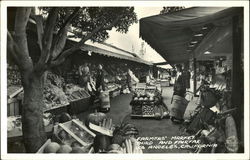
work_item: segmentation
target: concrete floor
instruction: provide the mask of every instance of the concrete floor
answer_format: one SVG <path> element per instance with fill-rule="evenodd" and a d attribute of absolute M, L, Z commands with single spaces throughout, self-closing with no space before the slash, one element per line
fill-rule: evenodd
<path fill-rule="evenodd" d="M 131 100 L 132 96 L 131 94 L 124 94 L 126 95 L 121 95 L 113 98 L 112 100 L 111 98 L 111 109 L 109 113 L 106 115 L 110 116 L 115 124 L 119 124 L 123 121 L 124 122 L 129 122 L 133 124 L 138 128 L 140 137 L 146 137 L 167 136 L 169 140 L 172 136 L 180 135 L 182 134 L 181 130 L 182 126 L 177 124 L 173 124 L 171 120 L 169 119 L 156 120 L 152 118 L 150 119 L 133 119 L 130 117 L 131 111 L 131 107 L 129 104 Z M 189 152 L 188 150 L 178 149 L 144 149 L 143 152 L 146 153 L 185 153 Z M 167 106 L 169 110 L 171 109 L 171 105 L 170 104 L 173 91 L 173 87 L 164 87 L 163 90 L 162 95 L 164 99 L 164 102 Z M 195 106 L 196 106 L 195 102 L 197 101 L 195 97 L 189 104 L 186 110 L 184 117 L 187 117 L 192 110 L 194 110 Z M 159 142 L 153 141 L 154 145 L 155 144 Z"/>

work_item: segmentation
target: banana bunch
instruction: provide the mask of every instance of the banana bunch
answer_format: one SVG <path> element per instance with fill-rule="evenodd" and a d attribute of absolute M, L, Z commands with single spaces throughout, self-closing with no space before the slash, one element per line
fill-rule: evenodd
<path fill-rule="evenodd" d="M 131 137 L 125 140 L 125 141 L 122 145 L 122 153 L 127 154 L 141 154 L 143 153 L 141 148 L 140 147 L 139 142 L 134 138 Z"/>
<path fill-rule="evenodd" d="M 105 128 L 109 130 L 113 130 L 114 129 L 113 126 L 112 119 L 110 118 L 105 118 L 105 120 L 104 118 L 102 122 L 99 122 L 99 126 Z"/>

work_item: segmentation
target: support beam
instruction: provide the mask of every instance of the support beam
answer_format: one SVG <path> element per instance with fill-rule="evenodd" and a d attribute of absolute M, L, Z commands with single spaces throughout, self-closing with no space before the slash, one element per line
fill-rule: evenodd
<path fill-rule="evenodd" d="M 196 63 L 196 59 L 194 56 L 193 61 L 193 67 L 194 73 L 193 77 L 194 77 L 193 82 L 193 86 L 194 88 L 193 87 L 194 95 L 195 96 L 196 96 L 197 84 L 197 74 L 196 67 L 197 69 Z"/>
<path fill-rule="evenodd" d="M 233 35 L 232 43 L 233 47 L 233 54 L 232 73 L 232 107 L 236 107 L 239 109 L 238 110 L 234 116 L 235 122 L 236 120 L 236 125 L 238 133 L 238 137 L 242 143 L 243 137 L 241 137 L 242 133 L 240 132 L 244 132 L 243 126 L 241 126 L 241 121 L 244 120 L 244 85 L 243 81 L 244 77 L 243 72 L 241 66 L 242 41 L 242 28 L 239 27 L 239 16 L 234 16 L 232 20 L 233 21 L 232 25 Z"/>

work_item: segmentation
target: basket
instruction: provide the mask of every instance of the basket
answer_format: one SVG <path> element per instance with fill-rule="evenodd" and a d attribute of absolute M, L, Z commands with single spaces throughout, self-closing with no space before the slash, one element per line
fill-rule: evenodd
<path fill-rule="evenodd" d="M 170 112 L 170 116 L 173 117 L 180 119 L 183 119 L 183 116 L 186 110 L 187 106 L 189 102 L 190 101 L 188 101 L 184 98 L 177 95 L 174 95 L 173 98 L 172 107 Z"/>

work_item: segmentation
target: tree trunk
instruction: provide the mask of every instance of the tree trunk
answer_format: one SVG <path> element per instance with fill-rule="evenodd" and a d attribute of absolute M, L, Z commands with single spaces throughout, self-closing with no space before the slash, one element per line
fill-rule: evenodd
<path fill-rule="evenodd" d="M 43 108 L 45 104 L 44 105 L 43 98 L 43 77 L 44 76 L 35 74 L 32 72 L 26 72 L 22 75 L 22 79 L 24 90 L 24 100 L 22 112 L 22 123 L 23 137 L 25 148 L 27 153 L 35 153 L 43 144 L 46 140 L 46 135 L 44 127 L 43 118 Z"/>

